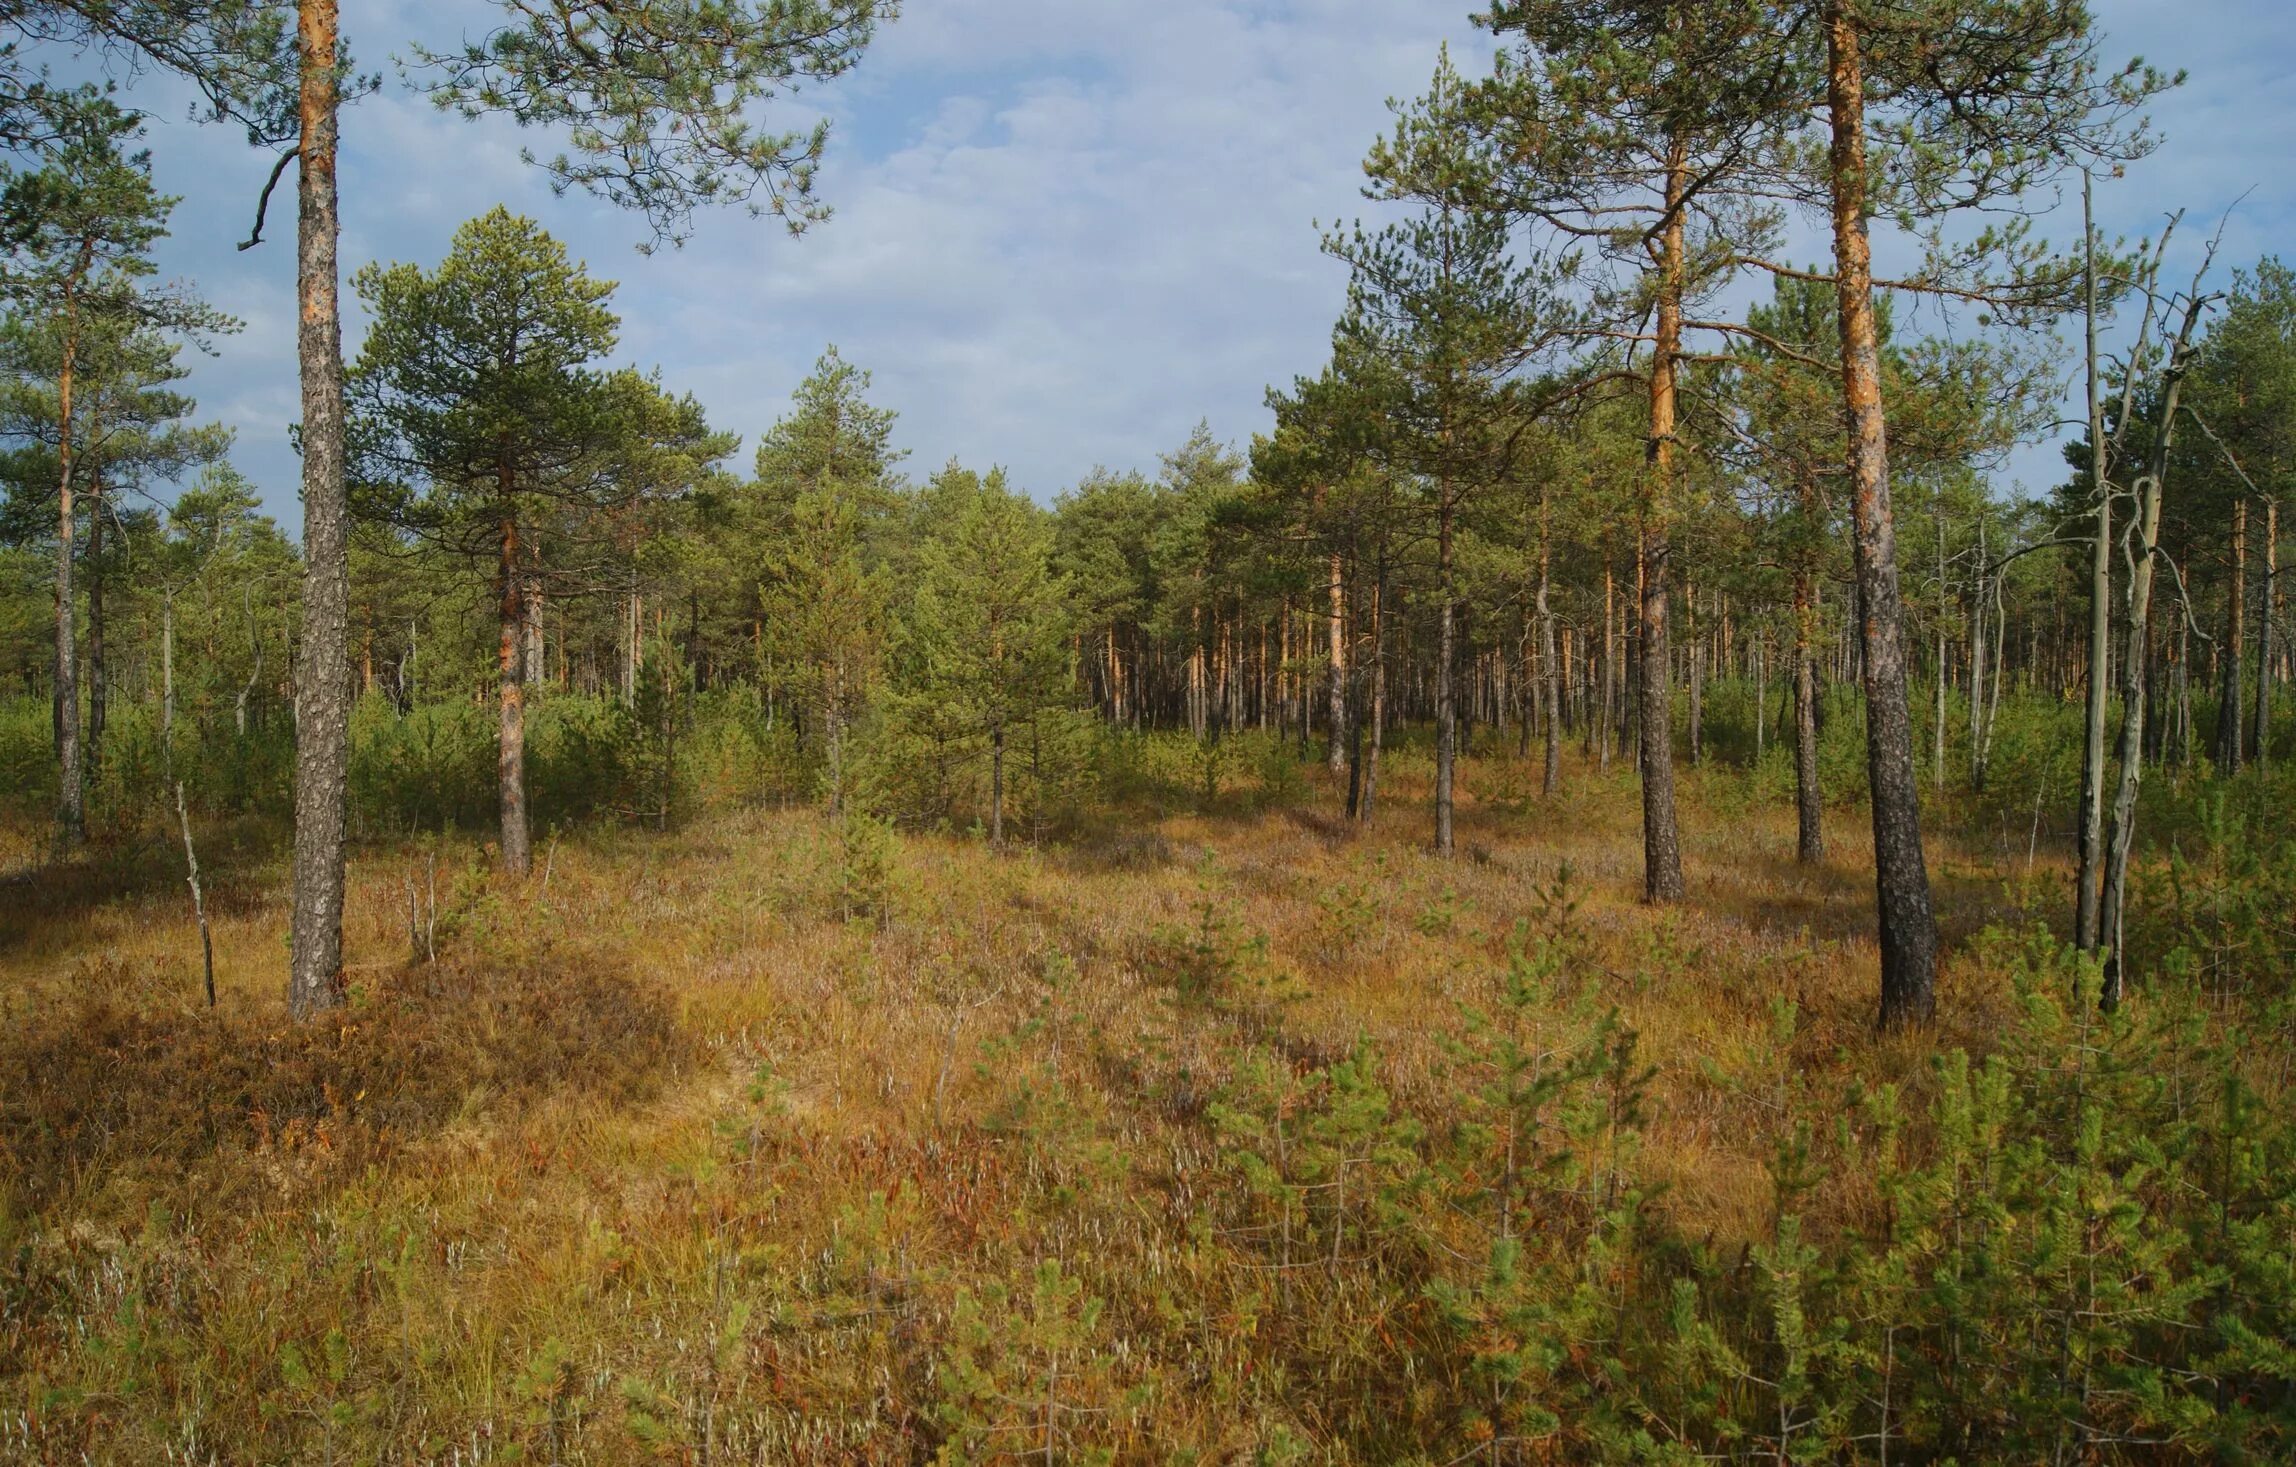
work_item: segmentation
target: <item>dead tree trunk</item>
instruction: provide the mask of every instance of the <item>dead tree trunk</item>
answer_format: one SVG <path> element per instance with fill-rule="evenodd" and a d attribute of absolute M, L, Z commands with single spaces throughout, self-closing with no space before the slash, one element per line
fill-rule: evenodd
<path fill-rule="evenodd" d="M 2207 303 L 2196 291 L 2189 302 L 2164 375 L 2147 469 L 2140 487 L 2140 519 L 2129 593 L 2129 619 L 2123 669 L 2123 707 L 2118 749 L 2119 770 L 2098 900 L 2101 916 L 2100 939 L 2105 955 L 2102 1001 L 2108 1008 L 2117 1004 L 2123 992 L 2124 961 L 2122 917 L 2143 763 L 2141 743 L 2148 692 L 2146 647 L 2165 478 L 2175 435 L 2182 386 L 2189 366 L 2191 341 Z"/>

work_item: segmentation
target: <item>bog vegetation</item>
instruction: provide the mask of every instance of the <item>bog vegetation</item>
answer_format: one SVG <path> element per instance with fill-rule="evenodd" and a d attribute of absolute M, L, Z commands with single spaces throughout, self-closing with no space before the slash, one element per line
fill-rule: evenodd
<path fill-rule="evenodd" d="M 0 331 L 0 1460 L 38 1462 L 2275 1462 L 2296 1452 L 2296 745 L 2278 507 L 2296 473 L 2296 275 L 2188 245 L 2212 223 L 2050 252 L 2026 224 L 2158 145 L 2142 109 L 2175 78 L 2109 65 L 2085 7 L 2067 0 L 1493 5 L 1488 72 L 1442 67 L 1366 159 L 1377 220 L 1324 238 L 1351 276 L 1326 366 L 1270 393 L 1267 430 L 1034 496 L 988 465 L 910 463 L 867 369 L 831 348 L 750 450 L 620 349 L 614 285 L 507 208 L 470 220 L 436 258 L 353 270 L 366 337 L 335 343 L 333 5 L 72 3 L 0 16 L 7 314 Z M 491 39 L 408 72 L 446 105 L 574 129 L 553 179 L 643 212 L 667 239 L 705 202 L 750 199 L 802 230 L 825 134 L 749 132 L 744 111 L 857 62 L 887 4 L 509 6 Z M 171 216 L 127 101 L 36 70 L 59 41 L 178 71 L 298 175 L 305 524 L 291 539 L 181 387 L 186 350 L 226 350 L 238 325 L 151 266 Z M 2012 448 L 2053 434 L 2067 377 L 2082 405 L 2060 488 L 2023 498 L 1998 482 Z M 1825 231 L 1822 260 L 1784 253 L 1797 215 Z"/>

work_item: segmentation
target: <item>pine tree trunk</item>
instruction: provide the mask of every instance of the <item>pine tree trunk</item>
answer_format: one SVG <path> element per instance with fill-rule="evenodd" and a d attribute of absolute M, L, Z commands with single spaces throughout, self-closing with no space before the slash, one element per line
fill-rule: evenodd
<path fill-rule="evenodd" d="M 1347 719 L 1346 681 L 1346 649 L 1344 635 L 1344 617 L 1345 605 L 1342 556 L 1335 551 L 1329 558 L 1326 623 L 1328 654 L 1327 685 L 1327 766 L 1334 775 L 1342 771 L 1345 755 L 1345 727 Z"/>
<path fill-rule="evenodd" d="M 2075 945 L 2084 952 L 2097 952 L 2103 937 L 2100 909 L 2104 852 L 2104 790 L 2110 667 L 2112 508 L 2107 446 L 2100 395 L 2101 365 L 2097 342 L 2098 314 L 2094 226 L 2087 226 L 2086 332 L 2088 425 L 2091 437 L 2090 486 L 2094 507 L 2090 575 L 2091 615 L 2088 644 L 2088 672 L 2077 847 Z M 2084 179 L 2084 209 L 2088 204 L 2088 184 Z"/>
<path fill-rule="evenodd" d="M 1705 672 L 1706 668 L 1704 640 L 1698 631 L 1695 590 L 1686 583 L 1686 612 L 1688 616 L 1688 649 L 1689 755 L 1693 767 L 1701 766 L 1703 759 L 1703 715 Z"/>
<path fill-rule="evenodd" d="M 2245 761 L 2245 742 L 2241 704 L 2245 681 L 2243 674 L 2246 598 L 2246 534 L 2248 503 L 2245 497 L 2235 500 L 2231 542 L 2231 579 L 2227 602 L 2227 629 L 2220 648 L 2221 691 L 2215 756 L 2222 774 L 2238 775 Z"/>
<path fill-rule="evenodd" d="M 1616 715 L 1618 672 L 1617 668 L 1618 652 L 1615 624 L 1617 618 L 1615 568 L 1606 561 L 1604 572 L 1604 591 L 1602 665 L 1599 670 L 1600 706 L 1596 729 L 1600 772 L 1607 777 L 1615 747 L 1617 719 Z"/>
<path fill-rule="evenodd" d="M 522 676 L 527 687 L 540 688 L 546 680 L 548 663 L 544 622 L 544 597 L 538 572 L 528 572 L 521 594 L 522 650 Z M 699 677 L 702 664 L 697 649 L 693 662 L 694 676 Z"/>
<path fill-rule="evenodd" d="M 76 295 L 69 304 L 58 381 L 59 470 L 58 487 L 58 537 L 55 568 L 54 688 L 56 744 L 59 770 L 59 833 L 66 849 L 78 846 L 85 838 L 84 778 L 82 764 L 73 574 L 75 546 L 75 427 L 73 406 L 78 338 Z"/>
<path fill-rule="evenodd" d="M 1003 845 L 1003 828 L 1005 732 L 1001 725 L 992 730 L 992 791 L 990 825 L 990 839 L 993 847 L 1001 849 Z"/>
<path fill-rule="evenodd" d="M 2273 678 L 2273 614 L 2277 576 L 2278 502 L 2268 498 L 2265 502 L 2265 528 L 2262 546 L 2262 582 L 2260 586 L 2254 707 L 2251 739 L 2255 762 L 2260 769 L 2267 767 L 2270 759 L 2269 745 L 2271 697 Z M 94 613 L 91 609 L 91 648 L 94 644 Z M 91 674 L 93 679 L 95 652 L 91 649 Z M 95 738 L 91 734 L 91 762 Z M 91 587 L 91 608 L 95 605 Z"/>
<path fill-rule="evenodd" d="M 1387 662 L 1384 634 L 1384 597 L 1386 574 L 1383 562 L 1372 589 L 1370 627 L 1372 666 L 1369 733 L 1358 819 L 1367 824 L 1373 817 L 1378 787 L 1387 708 Z"/>
<path fill-rule="evenodd" d="M 1561 672 L 1557 657 L 1555 616 L 1550 603 L 1551 549 L 1547 528 L 1547 504 L 1542 496 L 1539 554 L 1539 576 L 1536 604 L 1540 637 L 1541 695 L 1544 730 L 1544 753 L 1542 775 L 1542 795 L 1551 796 L 1558 790 L 1560 781 L 1561 703 L 1562 699 Z"/>
<path fill-rule="evenodd" d="M 1895 545 L 1869 238 L 1864 86 L 1859 37 L 1847 0 L 1835 0 L 1828 8 L 1828 98 L 1832 130 L 1831 187 L 1845 408 L 1848 421 L 1862 671 L 1867 703 L 1868 758 L 1875 846 L 1879 938 L 1882 964 L 1879 1022 L 1884 1030 L 1927 1023 L 1934 1015 L 1939 945 L 1921 831 L 1908 696 L 1903 617 Z"/>
<path fill-rule="evenodd" d="M 103 565 L 104 516 L 103 489 L 100 471 L 90 473 L 87 499 L 90 521 L 87 555 L 87 591 L 88 613 L 87 664 L 89 703 L 84 764 L 92 776 L 101 766 L 108 711 L 108 680 L 106 662 L 106 628 Z"/>
<path fill-rule="evenodd" d="M 1970 782 L 1973 791 L 1983 791 L 1985 760 L 1985 693 L 1988 674 L 1989 626 L 1987 615 L 1988 582 L 1990 573 L 1984 519 L 1979 517 L 1977 553 L 1979 567 L 1972 596 L 1968 704 Z"/>
<path fill-rule="evenodd" d="M 642 654 L 643 607 L 641 594 L 633 588 L 627 595 L 624 606 L 624 624 L 622 638 L 621 699 L 625 706 L 634 706 Z"/>
<path fill-rule="evenodd" d="M 1436 722 L 1435 823 L 1434 849 L 1446 855 L 1454 850 L 1454 790 L 1457 720 L 1454 660 L 1457 655 L 1457 609 L 1453 575 L 1453 518 L 1452 487 L 1447 480 L 1439 487 L 1438 582 L 1441 599 L 1435 684 Z"/>
<path fill-rule="evenodd" d="M 1794 754 L 1798 824 L 1797 860 L 1803 864 L 1818 864 L 1824 859 L 1823 798 L 1819 773 L 1816 642 L 1819 619 L 1814 571 L 1806 564 L 1797 568 L 1795 577 Z"/>
<path fill-rule="evenodd" d="M 1675 803 L 1668 642 L 1669 520 L 1672 512 L 1675 432 L 1686 241 L 1682 210 L 1677 205 L 1687 184 L 1681 144 L 1674 145 L 1667 182 L 1669 221 L 1662 235 L 1656 341 L 1650 380 L 1650 438 L 1638 540 L 1639 637 L 1636 653 L 1639 754 L 1644 824 L 1645 900 L 1655 903 L 1679 901 L 1685 894 Z"/>
<path fill-rule="evenodd" d="M 504 518 L 500 530 L 498 683 L 499 687 L 498 769 L 501 855 L 504 871 L 515 877 L 525 877 L 531 868 L 531 845 L 524 773 L 525 701 L 523 574 L 518 564 L 519 538 L 515 519 Z M 506 466 L 501 472 L 503 495 L 508 498 L 510 472 Z"/>
<path fill-rule="evenodd" d="M 172 759 L 173 747 L 172 735 L 175 718 L 174 659 L 174 587 L 163 588 L 161 652 L 162 677 L 161 724 L 161 751 L 166 782 L 172 783 L 174 778 Z"/>
<path fill-rule="evenodd" d="M 2185 618 L 2179 616 L 2173 663 L 2177 704 L 2169 758 L 2181 765 L 2189 765 L 2194 757 L 2193 720 L 2191 708 L 2191 690 L 2189 632 Z"/>
<path fill-rule="evenodd" d="M 348 749 L 347 508 L 344 474 L 344 383 L 338 298 L 337 127 L 337 8 L 335 0 L 299 0 L 300 126 L 298 268 L 305 567 L 297 676 L 297 746 L 290 1008 L 301 1017 L 340 1003 L 345 872 L 345 793 Z"/>

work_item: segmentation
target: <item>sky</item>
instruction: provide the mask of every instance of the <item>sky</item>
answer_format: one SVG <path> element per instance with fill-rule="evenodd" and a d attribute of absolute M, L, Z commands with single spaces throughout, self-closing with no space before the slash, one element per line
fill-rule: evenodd
<path fill-rule="evenodd" d="M 701 398 L 716 425 L 743 434 L 739 468 L 828 344 L 874 375 L 871 399 L 900 413 L 895 439 L 920 477 L 947 462 L 1006 467 L 1017 484 L 1046 502 L 1097 467 L 1150 470 L 1200 422 L 1237 444 L 1266 426 L 1265 390 L 1320 368 L 1344 291 L 1345 269 L 1320 253 L 1318 226 L 1362 215 L 1360 157 L 1388 122 L 1388 99 L 1418 94 L 1447 43 L 1470 72 L 1489 48 L 1469 24 L 1470 0 L 911 0 L 848 78 L 770 105 L 779 126 L 828 115 L 834 130 L 817 189 L 836 214 L 800 240 L 735 208 L 703 215 L 685 247 L 642 255 L 643 223 L 577 193 L 556 197 L 519 151 L 553 152 L 551 137 L 441 113 L 403 87 L 389 62 L 413 41 L 449 47 L 491 9 L 468 0 L 374 0 L 346 8 L 355 57 L 386 84 L 344 115 L 341 172 L 347 354 L 364 335 L 348 276 L 366 261 L 438 263 L 459 224 L 500 202 L 541 222 L 597 275 L 619 281 L 620 357 Z M 2166 145 L 2099 190 L 2099 218 L 2108 234 L 2147 236 L 2172 208 L 2189 210 L 2167 273 L 2181 284 L 2226 208 L 2225 265 L 2296 247 L 2296 7 L 2287 0 L 2093 0 L 2113 56 L 2136 54 L 2191 79 L 2153 109 Z M 197 365 L 188 389 L 238 436 L 233 456 L 290 534 L 297 530 L 292 176 L 282 185 L 263 246 L 240 253 L 269 161 L 228 128 L 186 122 L 188 92 L 135 78 L 131 95 L 158 118 L 148 135 L 161 188 L 184 197 L 158 263 L 246 324 Z M 2038 443 L 2011 457 L 2001 479 L 2040 488 L 2058 475 L 2058 450 Z M 2076 192 L 2044 226 L 2062 242 L 2080 235 Z"/>

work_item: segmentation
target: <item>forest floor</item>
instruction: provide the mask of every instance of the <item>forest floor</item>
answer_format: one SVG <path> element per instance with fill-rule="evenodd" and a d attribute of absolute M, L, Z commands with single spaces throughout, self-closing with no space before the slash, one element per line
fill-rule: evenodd
<path fill-rule="evenodd" d="M 1360 1301 L 1361 1347 L 1318 1345 L 1320 1382 L 1269 1383 L 1265 1277 L 1205 1219 L 1204 1193 L 1234 1184 L 1213 1120 L 1243 1054 L 1271 1052 L 1304 1073 L 1371 1045 L 1397 1111 L 1441 1122 L 1462 1006 L 1487 1006 L 1523 933 L 1570 934 L 1572 992 L 1623 1017 L 1652 1073 L 1639 1164 L 1675 1224 L 1725 1246 L 1770 1226 L 1781 1075 L 1814 1094 L 1891 1081 L 1919 1094 L 1941 1044 L 1984 1048 L 2010 1000 L 1971 939 L 2060 905 L 2062 868 L 1938 843 L 1931 854 L 1949 946 L 1938 1034 L 1877 1040 L 1870 850 L 1862 810 L 1829 811 L 1827 862 L 1796 865 L 1791 811 L 1753 804 L 1732 775 L 1684 771 L 1687 902 L 1665 911 L 1642 906 L 1635 783 L 1574 765 L 1555 799 L 1472 797 L 1527 782 L 1502 760 L 1469 768 L 1455 860 L 1426 851 L 1425 790 L 1399 772 L 1371 829 L 1348 827 L 1319 788 L 1288 808 L 1140 809 L 1057 842 L 996 855 L 965 837 L 853 835 L 812 810 L 708 816 L 667 834 L 600 828 L 546 841 L 525 884 L 495 878 L 475 838 L 360 848 L 350 871 L 347 1008 L 312 1027 L 287 1020 L 283 832 L 252 824 L 203 835 L 219 1003 L 205 1006 L 180 846 L 160 838 L 5 879 L 0 924 L 0 1461 L 914 1460 L 1007 1397 L 986 1388 L 951 1405 L 952 1360 L 992 1300 L 1029 1381 L 1069 1360 L 1075 1406 L 1014 1407 L 1010 1443 L 1190 1444 L 1206 1460 L 1279 1460 L 1271 1441 L 1349 1441 L 1343 1359 L 1371 1373 L 1399 1302 Z M 1091 1308 L 1045 1294 L 1044 1260 L 1058 1259 Z"/>

